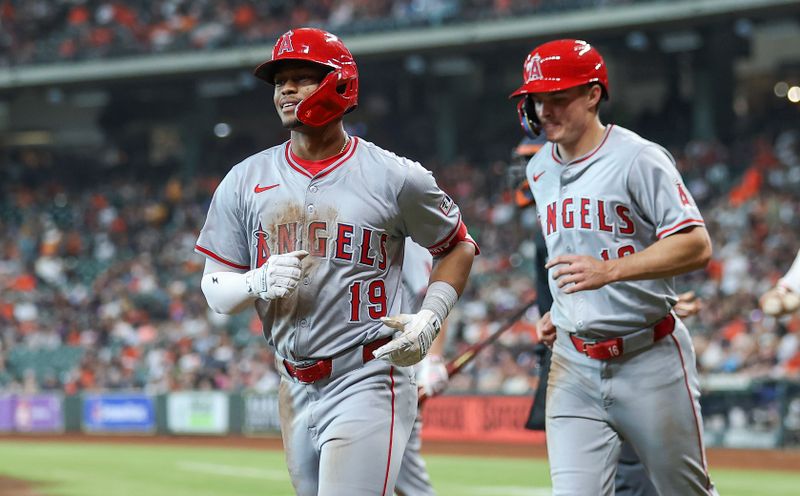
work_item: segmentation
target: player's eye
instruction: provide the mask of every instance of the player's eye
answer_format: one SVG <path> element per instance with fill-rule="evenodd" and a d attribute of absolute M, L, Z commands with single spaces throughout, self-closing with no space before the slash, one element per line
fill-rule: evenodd
<path fill-rule="evenodd" d="M 316 75 L 308 74 L 307 75 L 303 75 L 298 78 L 298 79 L 301 84 L 315 84 L 317 81 Z"/>

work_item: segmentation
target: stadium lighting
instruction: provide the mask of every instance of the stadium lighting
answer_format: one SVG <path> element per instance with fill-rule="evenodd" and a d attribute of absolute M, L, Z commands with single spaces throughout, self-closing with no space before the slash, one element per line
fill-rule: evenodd
<path fill-rule="evenodd" d="M 791 102 L 796 103 L 800 102 L 800 86 L 794 86 L 788 89 L 787 96 L 788 98 Z"/>
<path fill-rule="evenodd" d="M 780 81 L 775 84 L 773 90 L 776 97 L 781 98 L 786 97 L 789 89 L 789 85 L 784 81 Z"/>
<path fill-rule="evenodd" d="M 225 138 L 230 135 L 232 130 L 230 125 L 224 122 L 220 122 L 215 125 L 213 129 L 215 136 L 219 138 Z"/>

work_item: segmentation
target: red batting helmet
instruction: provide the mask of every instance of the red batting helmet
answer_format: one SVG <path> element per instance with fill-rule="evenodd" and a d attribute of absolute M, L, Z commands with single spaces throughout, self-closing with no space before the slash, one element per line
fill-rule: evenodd
<path fill-rule="evenodd" d="M 332 69 L 320 83 L 318 88 L 301 102 L 296 108 L 295 113 L 299 121 L 309 126 L 316 127 L 323 126 L 357 107 L 358 87 L 358 72 L 353 56 L 339 38 L 332 34 L 323 30 L 312 28 L 299 28 L 284 33 L 276 42 L 272 52 L 272 58 L 258 66 L 254 72 L 255 76 L 274 85 L 274 76 L 281 61 L 291 60 L 306 61 Z"/>
<path fill-rule="evenodd" d="M 539 122 L 527 96 L 532 93 L 541 93 L 559 91 L 578 86 L 594 83 L 601 85 L 603 99 L 609 99 L 608 80 L 605 62 L 599 52 L 588 43 L 582 40 L 562 39 L 543 44 L 534 49 L 526 58 L 523 68 L 523 85 L 513 92 L 510 97 L 524 96 L 517 105 L 522 127 L 530 135 L 538 135 Z"/>

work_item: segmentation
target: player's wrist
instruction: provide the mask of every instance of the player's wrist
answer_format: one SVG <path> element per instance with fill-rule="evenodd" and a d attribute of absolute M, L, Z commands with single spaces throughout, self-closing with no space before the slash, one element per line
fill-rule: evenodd
<path fill-rule="evenodd" d="M 421 310 L 428 310 L 435 316 L 437 323 L 437 327 L 440 327 L 447 317 L 454 306 L 458 299 L 458 294 L 454 287 L 448 283 L 443 281 L 435 281 L 429 286 L 425 297 L 421 306 Z"/>
<path fill-rule="evenodd" d="M 244 274 L 244 278 L 245 288 L 248 295 L 249 296 L 254 299 L 261 297 L 262 294 L 266 292 L 269 286 L 269 279 L 264 265 L 262 268 L 257 268 L 249 271 Z"/>
<path fill-rule="evenodd" d="M 620 259 L 612 259 L 604 261 L 606 269 L 606 279 L 605 284 L 608 284 L 620 281 L 623 277 L 622 271 L 620 265 Z"/>

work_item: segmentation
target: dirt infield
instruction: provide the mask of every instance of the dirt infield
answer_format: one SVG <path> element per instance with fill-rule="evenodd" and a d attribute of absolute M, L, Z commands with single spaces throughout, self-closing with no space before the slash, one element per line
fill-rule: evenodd
<path fill-rule="evenodd" d="M 65 434 L 63 435 L 12 435 L 0 436 L 0 440 L 32 442 L 88 442 L 149 445 L 154 444 L 163 444 L 193 446 L 227 447 L 251 449 L 282 450 L 281 438 L 275 437 L 241 437 L 237 436 L 221 437 L 187 436 L 138 436 Z M 709 465 L 713 468 L 735 468 L 743 469 L 800 471 L 800 450 L 764 450 L 722 449 L 716 448 L 708 450 Z M 487 444 L 471 442 L 446 442 L 429 440 L 423 444 L 423 453 L 453 455 L 498 457 L 502 456 L 526 458 L 546 458 L 546 445 L 518 444 Z M 29 496 L 29 492 L 7 493 L 0 489 L 0 496 L 18 495 Z"/>
<path fill-rule="evenodd" d="M 41 496 L 41 493 L 38 492 L 26 481 L 19 480 L 5 477 L 0 477 L 0 496 Z"/>

